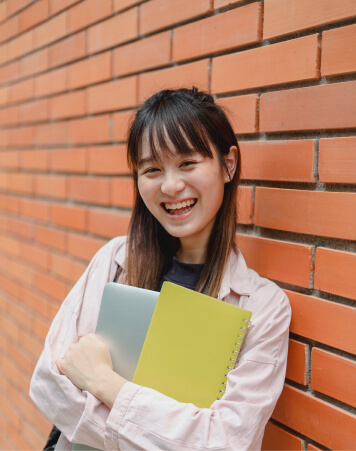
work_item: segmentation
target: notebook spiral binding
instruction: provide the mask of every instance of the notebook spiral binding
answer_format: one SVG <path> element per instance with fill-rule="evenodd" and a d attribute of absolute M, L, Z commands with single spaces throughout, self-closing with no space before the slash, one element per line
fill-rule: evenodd
<path fill-rule="evenodd" d="M 247 327 L 252 323 L 244 318 L 243 322 L 244 322 L 246 326 L 240 328 L 240 332 L 237 337 L 237 341 L 235 343 L 235 348 L 232 352 L 232 355 L 228 362 L 234 363 L 231 367 L 229 363 L 229 365 L 225 368 L 229 371 L 224 375 L 225 380 L 222 383 L 223 388 L 219 390 L 219 394 L 217 398 L 217 400 L 221 400 L 223 395 L 224 395 L 225 391 L 224 387 L 228 386 L 227 385 L 227 379 L 228 373 L 234 366 L 237 360 L 238 355 L 240 351 L 242 344 L 244 338 L 247 330 Z"/>

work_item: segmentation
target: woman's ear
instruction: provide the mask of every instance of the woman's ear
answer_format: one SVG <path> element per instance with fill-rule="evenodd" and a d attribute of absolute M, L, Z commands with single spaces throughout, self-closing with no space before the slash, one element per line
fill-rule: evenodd
<path fill-rule="evenodd" d="M 225 163 L 228 171 L 228 175 L 229 177 L 226 182 L 228 182 L 232 180 L 235 174 L 238 162 L 238 153 L 237 148 L 234 144 L 233 146 L 231 146 L 228 154 L 224 156 Z"/>

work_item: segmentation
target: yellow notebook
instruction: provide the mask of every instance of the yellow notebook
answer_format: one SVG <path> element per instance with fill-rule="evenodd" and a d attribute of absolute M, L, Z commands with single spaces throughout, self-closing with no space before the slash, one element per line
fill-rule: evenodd
<path fill-rule="evenodd" d="M 221 399 L 224 392 L 228 371 L 232 369 L 237 358 L 251 316 L 251 312 L 189 289 L 164 281 L 132 381 L 140 385 L 154 389 L 181 402 L 192 403 L 199 407 L 209 407 L 217 399 Z"/>

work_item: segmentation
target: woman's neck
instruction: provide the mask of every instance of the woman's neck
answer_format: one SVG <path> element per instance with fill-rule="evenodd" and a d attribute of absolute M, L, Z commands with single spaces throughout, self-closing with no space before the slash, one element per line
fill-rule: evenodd
<path fill-rule="evenodd" d="M 189 239 L 180 239 L 180 247 L 177 252 L 176 257 L 181 261 L 185 263 L 199 264 L 205 262 L 206 250 L 206 242 L 203 243 L 195 242 Z"/>

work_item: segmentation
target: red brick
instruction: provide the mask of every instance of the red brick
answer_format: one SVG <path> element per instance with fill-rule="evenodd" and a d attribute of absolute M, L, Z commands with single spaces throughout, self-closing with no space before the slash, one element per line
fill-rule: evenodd
<path fill-rule="evenodd" d="M 345 450 L 352 449 L 354 442 L 355 418 L 351 413 L 336 407 L 324 401 L 315 398 L 309 394 L 298 390 L 292 387 L 285 386 L 284 390 L 272 415 L 274 419 L 331 449 Z"/>
<path fill-rule="evenodd" d="M 314 347 L 312 351 L 311 382 L 311 387 L 312 389 L 325 394 L 350 405 L 356 408 L 356 391 L 354 382 L 356 374 L 356 365 L 355 361 L 340 356 Z"/>
<path fill-rule="evenodd" d="M 38 220 L 47 222 L 49 218 L 49 206 L 47 202 L 31 199 L 26 199 L 22 198 L 20 201 L 20 211 L 22 215 Z"/>
<path fill-rule="evenodd" d="M 209 83 L 209 59 L 203 60 L 158 71 L 155 71 L 141 74 L 138 76 L 139 96 L 139 102 L 141 102 L 156 92 L 162 89 L 173 89 L 181 87 L 192 87 L 193 85 L 207 92 Z"/>
<path fill-rule="evenodd" d="M 87 92 L 88 98 L 88 112 L 89 114 L 93 113 L 104 112 L 112 110 L 127 108 L 134 106 L 137 102 L 137 77 L 135 76 L 100 84 L 100 85 L 88 88 Z"/>
<path fill-rule="evenodd" d="M 260 111 L 260 130 L 264 132 L 295 130 L 335 129 L 355 127 L 356 82 L 344 82 L 334 84 L 310 87 L 267 93 L 261 95 Z"/>
<path fill-rule="evenodd" d="M 125 177 L 125 178 L 120 177 L 116 177 L 111 180 L 112 204 L 116 206 L 127 208 L 133 208 L 134 192 L 134 188 L 133 179 Z"/>
<path fill-rule="evenodd" d="M 212 91 L 216 93 L 244 90 L 262 86 L 267 86 L 304 80 L 314 79 L 319 77 L 317 66 L 318 52 L 318 35 L 309 36 L 245 51 L 214 58 L 212 64 Z"/>
<path fill-rule="evenodd" d="M 322 49 L 321 74 L 324 76 L 336 75 L 355 72 L 356 70 L 356 56 L 354 51 L 353 53 L 351 42 L 355 42 L 356 38 L 356 24 L 323 32 L 322 39 Z"/>
<path fill-rule="evenodd" d="M 20 121 L 23 123 L 30 123 L 35 122 L 44 121 L 48 119 L 48 99 L 38 100 L 19 105 L 19 111 Z"/>
<path fill-rule="evenodd" d="M 63 14 L 58 15 L 39 26 L 34 29 L 34 45 L 37 49 L 37 47 L 41 47 L 60 39 L 66 35 L 67 31 L 67 20 L 66 13 L 61 13 Z"/>
<path fill-rule="evenodd" d="M 48 197 L 61 199 L 65 199 L 68 195 L 67 190 L 67 177 L 63 176 L 51 175 L 36 175 L 34 179 L 34 193 L 39 196 L 44 197 Z"/>
<path fill-rule="evenodd" d="M 87 212 L 86 208 L 77 206 L 73 206 L 57 204 L 57 205 L 53 204 L 51 208 L 51 219 L 54 224 L 64 227 L 69 228 L 76 230 L 86 231 L 87 225 Z"/>
<path fill-rule="evenodd" d="M 24 126 L 26 127 L 14 128 L 8 130 L 8 136 L 7 143 L 9 147 L 26 146 L 32 146 L 34 143 L 35 135 L 35 131 L 34 127 L 30 126 Z"/>
<path fill-rule="evenodd" d="M 3 86 L 5 87 L 0 88 L 0 106 L 4 106 L 5 105 L 8 103 L 8 99 L 9 89 L 7 86 Z"/>
<path fill-rule="evenodd" d="M 48 161 L 48 150 L 26 150 L 21 152 L 20 157 L 20 164 L 21 168 L 32 170 L 40 170 L 45 171 L 49 168 Z"/>
<path fill-rule="evenodd" d="M 7 60 L 15 59 L 28 53 L 34 49 L 33 33 L 34 34 L 33 30 L 24 33 L 12 40 L 7 43 L 6 51 L 7 55 Z"/>
<path fill-rule="evenodd" d="M 322 451 L 322 449 L 310 444 L 308 444 L 307 447 L 307 451 Z"/>
<path fill-rule="evenodd" d="M 73 33 L 77 31 L 103 19 L 111 15 L 112 8 L 112 4 L 111 0 L 85 0 L 85 1 L 78 4 L 79 5 L 74 6 L 68 10 L 68 32 Z"/>
<path fill-rule="evenodd" d="M 22 58 L 20 62 L 20 68 L 21 76 L 23 77 L 34 74 L 40 72 L 46 71 L 49 67 L 48 49 L 45 48 Z"/>
<path fill-rule="evenodd" d="M 50 2 L 51 14 L 54 15 L 68 8 L 82 0 L 50 0 Z"/>
<path fill-rule="evenodd" d="M 8 187 L 10 191 L 14 191 L 20 193 L 32 194 L 33 192 L 33 176 L 29 174 L 21 173 L 9 173 L 7 179 Z"/>
<path fill-rule="evenodd" d="M 27 243 L 20 243 L 22 258 L 37 266 L 46 270 L 49 268 L 49 254 L 48 250 L 40 248 L 37 244 L 35 245 Z"/>
<path fill-rule="evenodd" d="M 6 225 L 7 231 L 11 231 L 12 234 L 18 235 L 27 239 L 32 239 L 33 235 L 33 230 L 34 230 L 33 226 L 26 221 L 22 220 L 18 220 L 13 218 L 9 218 L 7 219 L 7 223 Z"/>
<path fill-rule="evenodd" d="M 73 176 L 69 178 L 69 198 L 76 201 L 89 203 L 92 204 L 96 204 L 109 205 L 111 202 L 111 189 L 110 180 L 107 178 L 93 177 Z"/>
<path fill-rule="evenodd" d="M 255 3 L 249 5 L 185 25 L 174 30 L 173 47 L 173 60 L 176 61 L 193 58 L 221 51 L 231 50 L 240 46 L 258 42 L 261 38 L 261 28 L 262 24 L 261 7 L 261 3 Z"/>
<path fill-rule="evenodd" d="M 301 294 L 286 290 L 288 296 L 292 307 L 292 317 L 290 331 L 293 333 L 318 342 L 352 353 L 356 353 L 356 334 L 354 325 L 356 318 L 355 310 L 353 307 Z"/>
<path fill-rule="evenodd" d="M 70 282 L 75 283 L 79 278 L 85 270 L 85 265 L 77 262 L 72 259 L 74 258 L 69 258 L 65 256 L 54 253 L 52 252 L 50 262 L 50 268 L 53 273 L 65 279 Z"/>
<path fill-rule="evenodd" d="M 69 89 L 77 89 L 77 88 L 108 80 L 111 78 L 111 52 L 107 52 L 94 56 L 93 56 L 68 67 L 68 85 Z"/>
<path fill-rule="evenodd" d="M 19 202 L 20 202 L 19 198 L 15 196 L 1 195 L 0 196 L 0 209 L 17 213 L 19 212 Z"/>
<path fill-rule="evenodd" d="M 314 0 L 311 2 L 308 0 L 280 0 L 277 2 L 273 0 L 265 0 L 264 9 L 264 22 L 263 35 L 265 39 L 303 30 L 353 17 L 356 13 L 356 3 L 352 0 L 344 0 L 340 3 L 333 0 Z"/>
<path fill-rule="evenodd" d="M 19 152 L 15 151 L 11 150 L 13 151 L 8 151 L 0 152 L 0 167 L 3 169 L 7 168 L 10 169 L 19 169 L 20 165 L 19 164 Z"/>
<path fill-rule="evenodd" d="M 133 119 L 134 111 L 124 111 L 122 112 L 114 113 L 112 117 L 113 126 L 112 137 L 113 141 L 126 141 L 129 127 L 131 120 Z"/>
<path fill-rule="evenodd" d="M 61 119 L 74 117 L 78 116 L 82 116 L 85 114 L 86 106 L 86 95 L 85 90 L 77 91 L 49 98 L 49 115 L 50 119 Z"/>
<path fill-rule="evenodd" d="M 32 99 L 34 95 L 34 80 L 35 79 L 31 78 L 26 80 L 15 83 L 10 86 L 8 92 L 8 103 L 23 101 Z"/>
<path fill-rule="evenodd" d="M 35 234 L 35 239 L 36 241 L 49 247 L 52 247 L 64 251 L 66 247 L 66 235 L 64 231 L 46 227 L 38 225 L 36 225 Z"/>
<path fill-rule="evenodd" d="M 152 0 L 152 1 L 142 4 L 140 10 L 140 33 L 143 34 L 149 33 L 156 30 L 167 27 L 180 22 L 198 17 L 208 13 L 212 10 L 210 0 L 197 0 L 193 2 L 186 0 L 181 0 L 179 4 L 165 1 L 166 0 Z"/>
<path fill-rule="evenodd" d="M 270 422 L 268 422 L 266 426 L 262 444 L 261 450 L 266 451 L 274 450 L 285 451 L 289 450 L 294 451 L 298 450 L 302 451 L 304 450 L 303 445 L 300 439 L 288 432 L 282 429 L 276 425 Z"/>
<path fill-rule="evenodd" d="M 88 172 L 95 174 L 111 174 L 115 175 L 124 174 L 129 174 L 130 172 L 127 165 L 126 150 L 126 146 L 122 145 L 117 146 L 102 146 L 90 148 L 88 151 Z"/>
<path fill-rule="evenodd" d="M 0 23 L 6 19 L 6 2 L 2 2 L 1 4 L 0 2 Z M 120 1 L 122 0 L 118 0 Z"/>
<path fill-rule="evenodd" d="M 133 8 L 121 14 L 117 15 L 89 28 L 88 33 L 88 52 L 93 53 L 121 44 L 137 37 L 138 33 L 137 12 L 137 8 Z"/>
<path fill-rule="evenodd" d="M 356 295 L 355 274 L 354 270 L 356 263 L 356 253 L 352 253 L 318 247 L 316 251 L 315 274 L 315 288 L 327 292 L 335 294 L 356 300 Z"/>
<path fill-rule="evenodd" d="M 14 106 L 12 107 L 4 108 L 0 110 L 0 124 L 1 126 L 10 125 L 17 125 L 19 122 L 19 108 L 18 106 Z"/>
<path fill-rule="evenodd" d="M 72 35 L 62 40 L 57 43 L 52 45 L 49 49 L 50 61 L 50 67 L 52 68 L 81 58 L 86 55 L 86 31 L 73 35 Z"/>
<path fill-rule="evenodd" d="M 315 177 L 313 173 L 314 155 L 314 140 L 279 140 L 277 141 L 240 141 L 239 144 L 241 153 L 242 169 L 242 179 L 259 180 L 293 181 L 300 182 L 315 182 Z"/>
<path fill-rule="evenodd" d="M 143 2 L 145 0 L 114 0 L 113 5 L 113 12 L 116 12 L 121 11 L 128 8 L 136 5 Z"/>
<path fill-rule="evenodd" d="M 67 88 L 67 68 L 65 67 L 60 69 L 49 72 L 43 75 L 37 76 L 35 79 L 35 96 L 45 96 L 49 94 L 65 91 Z"/>
<path fill-rule="evenodd" d="M 67 247 L 68 253 L 76 257 L 87 261 L 91 260 L 94 255 L 106 242 L 106 240 L 95 238 L 88 236 L 84 236 L 80 234 L 74 233 L 68 233 L 68 245 Z"/>
<path fill-rule="evenodd" d="M 15 81 L 20 75 L 20 65 L 19 61 L 14 61 L 0 68 L 0 84 L 11 81 Z"/>
<path fill-rule="evenodd" d="M 306 344 L 293 340 L 289 340 L 289 345 L 287 366 L 286 377 L 298 383 L 303 385 L 307 385 L 308 381 L 306 365 L 307 353 L 308 347 Z"/>
<path fill-rule="evenodd" d="M 327 183 L 356 183 L 356 137 L 343 137 L 339 138 L 335 138 L 321 139 L 319 145 L 319 181 Z"/>
<path fill-rule="evenodd" d="M 99 236 L 110 238 L 122 235 L 126 235 L 131 215 L 129 213 L 108 211 L 104 209 L 90 209 L 88 213 L 88 231 L 93 234 Z"/>
<path fill-rule="evenodd" d="M 171 58 L 171 33 L 168 31 L 150 37 L 139 40 L 133 43 L 118 47 L 113 53 L 113 76 L 120 76 L 145 70 L 168 64 Z"/>
<path fill-rule="evenodd" d="M 13 16 L 15 17 L 9 18 L 1 25 L 0 32 L 0 43 L 9 40 L 19 34 L 19 23 L 18 16 Z"/>
<path fill-rule="evenodd" d="M 217 103 L 222 106 L 227 115 L 236 134 L 240 134 L 253 133 L 257 132 L 257 108 L 258 98 L 257 94 L 239 96 L 222 98 L 217 100 Z"/>
<path fill-rule="evenodd" d="M 4 45 L 0 45 L 0 64 L 2 64 L 6 62 L 10 59 L 11 59 L 8 55 L 8 44 L 2 44 Z"/>
<path fill-rule="evenodd" d="M 47 123 L 36 127 L 35 140 L 35 144 L 40 145 L 48 145 L 52 144 L 55 145 L 62 144 L 66 144 L 68 141 L 69 130 L 68 132 L 69 125 L 65 122 L 55 122 L 51 123 Z"/>
<path fill-rule="evenodd" d="M 309 288 L 312 265 L 312 246 L 305 245 L 253 236 L 237 234 L 237 244 L 245 258 L 249 267 L 256 270 L 261 276 L 298 286 Z"/>
<path fill-rule="evenodd" d="M 49 16 L 49 0 L 38 0 L 19 14 L 19 31 L 21 32 L 25 31 L 46 20 Z"/>
<path fill-rule="evenodd" d="M 66 284 L 51 276 L 39 272 L 35 274 L 34 286 L 35 288 L 56 300 L 61 301 L 66 297 L 68 290 Z M 38 320 L 38 316 L 34 319 Z"/>
<path fill-rule="evenodd" d="M 254 206 L 254 188 L 246 186 L 240 186 L 238 191 L 237 202 L 237 222 L 240 224 L 253 224 Z"/>
<path fill-rule="evenodd" d="M 291 232 L 325 236 L 352 240 L 356 239 L 356 194 L 352 193 L 338 192 L 329 192 L 283 189 L 256 187 L 255 224 L 267 228 L 291 231 Z"/>
<path fill-rule="evenodd" d="M 48 306 L 49 302 L 46 295 L 45 297 L 43 294 L 39 295 L 31 289 L 30 290 L 23 287 L 21 292 L 22 298 L 24 303 L 35 312 L 49 319 L 52 319 L 48 315 Z"/>
<path fill-rule="evenodd" d="M 101 143 L 108 142 L 110 138 L 110 115 L 101 115 L 97 116 L 88 118 L 73 120 L 68 123 L 68 142 L 73 145 L 79 144 L 90 143 Z"/>
<path fill-rule="evenodd" d="M 5 235 L 0 235 L 0 248 L 6 253 L 4 254 L 9 254 L 14 256 L 19 257 L 21 253 L 20 250 L 20 242 L 16 239 L 9 237 Z"/>
<path fill-rule="evenodd" d="M 7 17 L 8 17 L 14 14 L 24 8 L 32 2 L 34 0 L 7 0 L 6 3 L 6 9 Z"/>
<path fill-rule="evenodd" d="M 70 149 L 53 149 L 50 153 L 50 166 L 51 170 L 58 172 L 86 172 L 86 160 L 87 150 L 84 148 L 79 148 L 77 149 L 74 148 Z"/>

